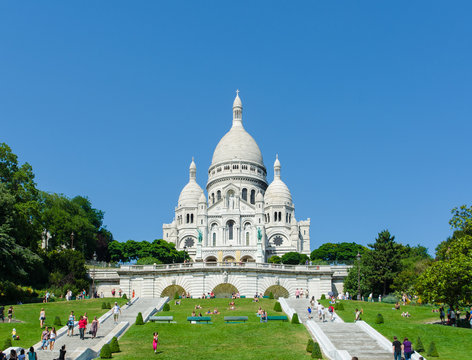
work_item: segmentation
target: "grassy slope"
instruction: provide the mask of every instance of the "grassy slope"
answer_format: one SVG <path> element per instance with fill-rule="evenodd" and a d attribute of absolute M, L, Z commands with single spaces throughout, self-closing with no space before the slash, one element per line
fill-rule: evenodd
<path fill-rule="evenodd" d="M 177 324 L 148 323 L 142 326 L 133 325 L 130 329 L 120 340 L 120 345 L 122 352 L 113 356 L 117 359 L 147 359 L 153 356 L 152 343 L 153 331 L 159 331 L 160 345 L 158 349 L 159 358 L 184 360 L 189 359 L 223 359 L 227 360 L 236 359 L 240 360 L 251 359 L 309 359 L 309 355 L 305 350 L 309 335 L 303 325 L 294 325 L 289 322 L 278 322 L 260 323 L 259 318 L 255 315 L 259 306 L 265 308 L 270 315 L 280 314 L 273 311 L 275 300 L 263 299 L 260 304 L 252 303 L 252 299 L 244 299 L 236 300 L 236 311 L 227 310 L 229 299 L 221 299 L 202 300 L 184 299 L 181 306 L 177 306 L 171 301 L 171 312 L 158 313 L 161 315 L 173 315 Z M 207 325 L 189 324 L 185 319 L 192 314 L 195 304 L 201 304 L 204 308 L 195 312 L 205 312 L 216 307 L 220 310 L 221 315 L 211 315 L 213 324 Z M 237 316 L 244 315 L 249 317 L 249 322 L 228 324 L 223 321 L 224 316 Z"/>
<path fill-rule="evenodd" d="M 393 339 L 393 335 L 399 338 L 409 337 L 415 347 L 418 336 L 420 337 L 426 350 L 427 350 L 431 341 L 435 341 L 441 360 L 468 360 L 472 358 L 472 329 L 456 328 L 434 324 L 427 324 L 428 322 L 439 321 L 439 313 L 432 313 L 433 307 L 427 306 L 412 306 L 414 305 L 401 306 L 400 310 L 393 310 L 393 304 L 359 302 L 355 301 L 342 301 L 346 310 L 338 312 L 345 322 L 354 322 L 355 308 L 361 308 L 365 311 L 361 319 L 368 323 L 378 331 L 389 339 Z M 378 313 L 382 314 L 385 320 L 384 324 L 375 324 L 375 319 Z M 409 318 L 400 317 L 402 312 L 409 312 L 412 316 Z M 426 352 L 422 353 L 426 357 Z"/>
<path fill-rule="evenodd" d="M 71 302 L 62 301 L 43 304 L 34 304 L 14 305 L 14 318 L 23 322 L 20 323 L 8 323 L 6 318 L 5 324 L 0 322 L 0 347 L 2 347 L 6 338 L 11 336 L 11 332 L 14 327 L 17 331 L 17 335 L 20 335 L 20 340 L 13 342 L 14 346 L 28 347 L 34 344 L 40 340 L 41 330 L 39 324 L 39 315 L 41 308 L 45 307 L 46 315 L 46 325 L 53 326 L 55 317 L 59 316 L 64 326 L 71 311 L 74 311 L 77 321 L 79 315 L 83 315 L 86 311 L 90 320 L 95 316 L 100 316 L 107 311 L 100 308 L 104 301 L 112 303 L 117 299 L 108 298 L 106 299 L 83 300 L 69 301 Z M 5 306 L 5 318 L 9 306 Z M 121 304 L 127 302 L 119 299 Z"/>

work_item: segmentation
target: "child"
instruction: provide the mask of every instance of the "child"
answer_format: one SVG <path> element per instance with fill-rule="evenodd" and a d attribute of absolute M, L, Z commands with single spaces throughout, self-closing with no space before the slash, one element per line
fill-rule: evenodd
<path fill-rule="evenodd" d="M 12 339 L 15 340 L 20 340 L 20 337 L 18 336 L 15 328 L 13 328 L 12 331 Z"/>
<path fill-rule="evenodd" d="M 155 353 L 157 353 L 157 344 L 159 343 L 158 336 L 158 332 L 154 332 L 153 337 L 153 348 Z"/>

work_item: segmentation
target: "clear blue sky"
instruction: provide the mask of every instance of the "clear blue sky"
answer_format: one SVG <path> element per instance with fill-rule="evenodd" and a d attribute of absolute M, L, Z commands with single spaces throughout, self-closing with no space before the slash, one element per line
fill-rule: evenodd
<path fill-rule="evenodd" d="M 150 240 L 162 237 L 162 223 L 171 221 L 180 191 L 187 181 L 190 158 L 195 155 L 198 181 L 203 188 L 215 145 L 230 127 L 235 89 L 241 89 L 245 127 L 260 145 L 271 182 L 276 152 L 280 156 L 283 179 L 292 191 L 297 219 L 311 218 L 312 249 L 325 242 L 355 241 L 366 245 L 387 227 L 399 242 L 425 245 L 433 254 L 435 246 L 452 232 L 448 224 L 451 207 L 472 203 L 471 121 L 472 109 L 472 1 L 377 1 L 244 2 L 68 1 L 5 1 L 0 3 L 0 141 L 8 143 L 21 160 L 32 163 L 39 188 L 47 191 L 88 196 L 95 207 L 105 211 L 105 223 L 117 240 Z"/>

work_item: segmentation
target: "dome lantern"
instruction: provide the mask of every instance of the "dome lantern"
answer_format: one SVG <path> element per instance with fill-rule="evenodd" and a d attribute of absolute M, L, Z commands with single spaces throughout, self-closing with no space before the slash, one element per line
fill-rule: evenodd
<path fill-rule="evenodd" d="M 241 100 L 239 96 L 239 90 L 236 90 L 236 95 L 235 99 L 233 103 L 233 126 L 238 126 L 242 125 L 242 104 Z"/>

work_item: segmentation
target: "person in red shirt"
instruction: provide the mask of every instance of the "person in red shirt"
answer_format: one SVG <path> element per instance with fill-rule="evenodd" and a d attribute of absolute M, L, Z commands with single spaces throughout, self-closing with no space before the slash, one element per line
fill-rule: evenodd
<path fill-rule="evenodd" d="M 82 315 L 79 321 L 79 327 L 80 339 L 83 340 L 84 340 L 85 331 L 87 323 L 87 321 Z"/>

